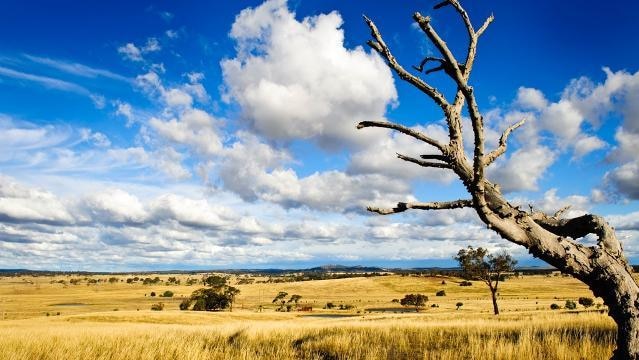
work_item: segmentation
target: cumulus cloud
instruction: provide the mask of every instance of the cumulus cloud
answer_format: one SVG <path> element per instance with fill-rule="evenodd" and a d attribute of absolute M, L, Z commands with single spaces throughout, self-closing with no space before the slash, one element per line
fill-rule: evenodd
<path fill-rule="evenodd" d="M 118 53 L 122 54 L 124 58 L 135 62 L 139 62 L 143 60 L 141 50 L 132 43 L 128 43 L 118 48 Z"/>
<path fill-rule="evenodd" d="M 0 217 L 3 221 L 18 222 L 52 223 L 65 224 L 73 223 L 75 219 L 67 209 L 66 205 L 55 195 L 45 190 L 32 188 L 22 185 L 11 178 L 0 174 Z"/>
<path fill-rule="evenodd" d="M 244 116 L 257 132 L 272 140 L 312 139 L 325 148 L 336 148 L 366 142 L 366 136 L 355 131 L 355 124 L 361 120 L 381 119 L 388 104 L 396 101 L 397 95 L 390 71 L 378 56 L 366 52 L 360 47 L 351 50 L 344 47 L 344 37 L 341 16 L 335 12 L 305 18 L 299 22 L 287 7 L 285 0 L 273 0 L 254 8 L 245 9 L 237 16 L 230 33 L 231 38 L 237 42 L 237 53 L 235 58 L 224 60 L 221 65 L 229 96 L 240 104 Z"/>
<path fill-rule="evenodd" d="M 516 150 L 505 160 L 488 169 L 488 176 L 501 186 L 502 190 L 506 192 L 528 190 L 538 190 L 538 182 L 543 176 L 547 170 L 554 161 L 556 157 L 556 153 L 548 147 L 541 146 L 535 147 L 527 147 Z"/>

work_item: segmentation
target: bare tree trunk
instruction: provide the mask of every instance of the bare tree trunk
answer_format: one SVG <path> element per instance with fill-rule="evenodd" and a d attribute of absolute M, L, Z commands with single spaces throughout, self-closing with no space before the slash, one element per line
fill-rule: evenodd
<path fill-rule="evenodd" d="M 506 240 L 525 247 L 531 254 L 588 285 L 595 295 L 603 299 L 609 310 L 609 314 L 617 325 L 617 348 L 613 355 L 613 359 L 639 360 L 639 286 L 632 276 L 633 271 L 624 256 L 621 244 L 616 237 L 614 229 L 600 216 L 589 214 L 570 219 L 561 219 L 562 209 L 551 216 L 542 212 L 524 211 L 506 201 L 496 185 L 485 179 L 485 169 L 507 151 L 507 141 L 509 134 L 523 124 L 523 120 L 505 129 L 496 148 L 489 152 L 485 151 L 484 137 L 485 127 L 469 78 L 475 59 L 478 40 L 495 18 L 491 14 L 479 29 L 475 29 L 467 13 L 458 0 L 445 0 L 436 5 L 435 9 L 451 7 L 458 13 L 468 33 L 469 41 L 465 60 L 459 61 L 445 42 L 432 26 L 430 17 L 415 13 L 413 19 L 439 52 L 441 57 L 427 56 L 414 69 L 425 74 L 442 71 L 458 86 L 454 101 L 450 102 L 443 94 L 421 77 L 409 72 L 397 61 L 372 20 L 364 18 L 371 31 L 372 38 L 367 44 L 380 55 L 398 76 L 432 99 L 441 109 L 446 118 L 449 134 L 449 143 L 440 141 L 416 129 L 385 121 L 364 121 L 357 124 L 358 129 L 373 127 L 392 129 L 423 142 L 434 149 L 437 154 L 426 154 L 415 157 L 397 154 L 399 159 L 424 167 L 452 170 L 463 183 L 472 198 L 443 202 L 402 202 L 391 208 L 368 207 L 368 210 L 383 215 L 396 214 L 410 209 L 431 210 L 453 209 L 472 207 L 484 223 Z M 468 111 L 472 127 L 474 146 L 472 160 L 467 157 L 464 148 L 461 118 L 464 104 Z M 585 246 L 577 241 L 591 233 L 598 238 L 596 246 Z M 491 287 L 494 310 L 498 314 L 496 294 Z M 433 68 L 425 70 L 426 64 L 436 64 Z"/>
<path fill-rule="evenodd" d="M 491 289 L 492 304 L 493 304 L 494 315 L 499 315 L 499 310 L 497 302 L 497 298 L 496 289 Z"/>

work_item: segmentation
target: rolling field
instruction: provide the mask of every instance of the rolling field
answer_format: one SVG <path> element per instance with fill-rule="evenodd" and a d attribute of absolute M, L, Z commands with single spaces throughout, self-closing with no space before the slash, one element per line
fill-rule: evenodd
<path fill-rule="evenodd" d="M 508 279 L 500 288 L 501 316 L 493 316 L 488 289 L 478 281 L 469 287 L 459 287 L 457 278 L 401 276 L 390 276 L 283 283 L 260 283 L 236 285 L 238 278 L 231 279 L 231 284 L 241 289 L 232 312 L 205 312 L 179 311 L 178 306 L 182 296 L 187 296 L 201 285 L 179 285 L 108 282 L 109 276 L 91 276 L 105 280 L 89 286 L 84 278 L 77 286 L 69 284 L 70 277 L 3 277 L 0 282 L 0 359 L 267 359 L 563 359 L 602 359 L 611 355 L 615 325 L 605 314 L 578 306 L 578 311 L 550 310 L 550 304 L 564 305 L 565 300 L 592 295 L 586 287 L 572 278 L 560 277 L 530 276 Z M 276 312 L 271 300 L 280 291 L 302 295 L 301 305 L 314 307 L 312 312 Z M 419 313 L 401 313 L 402 307 L 392 301 L 409 293 L 423 293 L 429 297 L 427 307 Z M 322 310 L 327 302 L 354 306 L 352 310 Z M 167 290 L 175 294 L 173 298 L 150 297 L 151 291 L 160 294 Z M 158 302 L 166 304 L 164 311 L 150 311 L 151 305 Z M 447 296 L 434 296 L 438 290 L 445 290 Z M 184 284 L 189 276 L 177 276 Z M 463 302 L 461 309 L 456 311 L 457 302 Z M 165 281 L 169 275 L 158 275 Z M 123 280 L 131 276 L 116 276 Z"/>

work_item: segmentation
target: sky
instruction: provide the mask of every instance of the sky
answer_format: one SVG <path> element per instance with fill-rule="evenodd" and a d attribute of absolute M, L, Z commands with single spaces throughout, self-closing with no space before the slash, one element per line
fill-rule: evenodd
<path fill-rule="evenodd" d="M 430 212 L 416 210 L 384 217 L 366 212 L 366 205 L 389 206 L 403 200 L 436 201 L 469 198 L 460 182 L 448 171 L 414 166 L 395 158 L 397 152 L 415 156 L 434 151 L 427 145 L 383 129 L 355 129 L 356 123 L 366 120 L 389 120 L 420 130 L 438 139 L 447 139 L 443 115 L 431 100 L 392 74 L 382 59 L 365 45 L 371 34 L 361 17 L 366 13 L 377 25 L 396 58 L 407 68 L 438 52 L 412 20 L 415 10 L 433 17 L 433 25 L 460 58 L 468 42 L 465 28 L 451 7 L 433 11 L 434 1 L 385 2 L 284 0 L 256 1 L 160 1 L 58 2 L 6 0 L 0 7 L 0 124 L 0 268 L 106 271 L 237 268 L 300 268 L 328 264 L 406 267 L 455 266 L 452 258 L 460 248 L 470 245 L 512 252 L 522 265 L 542 265 L 522 248 L 505 241 L 486 228 L 471 209 Z M 639 3 L 630 0 L 614 2 L 465 1 L 476 28 L 492 13 L 496 19 L 479 41 L 476 65 L 470 80 L 485 118 L 487 145 L 493 148 L 504 129 L 524 118 L 528 121 L 510 137 L 508 153 L 492 164 L 487 173 L 513 203 L 550 212 L 571 204 L 567 217 L 591 213 L 601 214 L 614 226 L 632 263 L 639 261 L 639 51 Z M 455 90 L 449 79 L 440 74 L 421 75 L 451 99 Z"/>

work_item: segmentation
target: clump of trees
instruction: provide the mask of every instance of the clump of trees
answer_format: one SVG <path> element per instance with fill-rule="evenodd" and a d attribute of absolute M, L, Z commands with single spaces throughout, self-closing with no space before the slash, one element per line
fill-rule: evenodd
<path fill-rule="evenodd" d="M 282 311 L 286 310 L 288 313 L 294 306 L 290 303 L 294 303 L 296 309 L 297 309 L 299 302 L 302 298 L 302 296 L 297 294 L 292 294 L 288 300 L 285 299 L 289 294 L 285 291 L 281 291 L 273 298 L 272 303 L 276 304 L 280 304 L 276 311 Z"/>
<path fill-rule="evenodd" d="M 203 283 L 209 287 L 196 290 L 192 293 L 190 297 L 183 300 L 182 301 L 179 306 L 180 310 L 207 311 L 218 311 L 228 308 L 232 312 L 232 306 L 236 297 L 240 292 L 240 290 L 234 287 L 227 285 L 227 279 L 224 277 L 214 275 L 203 278 Z"/>
<path fill-rule="evenodd" d="M 425 306 L 428 300 L 428 296 L 421 294 L 407 294 L 400 300 L 400 304 L 403 306 L 407 307 L 411 306 L 414 307 L 416 312 L 417 312 Z"/>
<path fill-rule="evenodd" d="M 495 316 L 499 314 L 499 310 L 497 302 L 497 294 L 499 283 L 505 280 L 504 273 L 513 271 L 517 261 L 504 251 L 495 255 L 489 254 L 487 250 L 481 247 L 475 248 L 469 246 L 465 249 L 461 249 L 455 258 L 458 262 L 462 271 L 462 276 L 467 279 L 471 279 L 483 281 L 490 289 L 494 312 Z"/>

